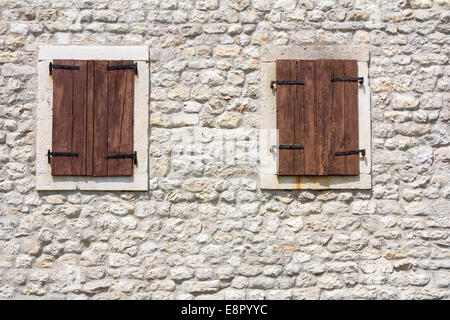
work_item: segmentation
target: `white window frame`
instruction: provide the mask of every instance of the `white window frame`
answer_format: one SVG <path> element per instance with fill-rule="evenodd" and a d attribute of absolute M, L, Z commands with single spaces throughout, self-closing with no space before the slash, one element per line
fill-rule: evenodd
<path fill-rule="evenodd" d="M 283 46 L 269 45 L 261 48 L 261 76 L 260 89 L 262 105 L 260 109 L 262 133 L 260 137 L 260 165 L 259 176 L 261 189 L 371 189 L 372 185 L 371 180 L 371 128 L 370 105 L 370 88 L 368 74 L 369 48 L 361 45 L 337 46 Z M 276 61 L 282 59 L 306 60 L 327 59 L 349 59 L 358 61 L 358 77 L 364 77 L 364 84 L 358 90 L 359 138 L 359 149 L 366 149 L 366 157 L 360 157 L 359 166 L 360 172 L 358 176 L 277 176 L 278 158 L 271 150 L 271 145 L 277 145 L 276 114 L 276 97 L 275 90 L 270 90 L 270 82 L 276 79 Z"/>
<path fill-rule="evenodd" d="M 148 173 L 149 169 L 148 144 L 149 90 L 149 54 L 147 46 L 40 46 L 38 57 L 38 97 L 37 120 L 36 151 L 36 190 L 81 190 L 124 191 L 148 191 Z M 52 114 L 53 84 L 52 79 L 49 75 L 49 65 L 54 59 L 83 60 L 134 60 L 138 66 L 138 73 L 134 89 L 134 119 L 133 146 L 137 154 L 137 165 L 134 169 L 133 175 L 129 177 L 103 177 L 81 176 L 51 176 L 51 167 L 47 160 L 46 152 L 52 148 Z"/>

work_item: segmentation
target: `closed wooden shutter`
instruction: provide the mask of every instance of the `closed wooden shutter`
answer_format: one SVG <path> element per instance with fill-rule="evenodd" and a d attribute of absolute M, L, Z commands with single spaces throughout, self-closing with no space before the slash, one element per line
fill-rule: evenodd
<path fill-rule="evenodd" d="M 108 137 L 107 142 L 107 151 L 109 155 L 126 154 L 133 154 L 133 101 L 134 79 L 134 70 L 130 69 L 109 70 L 108 89 L 108 108 L 107 133 Z M 124 158 L 120 159 L 107 159 L 107 176 L 123 176 L 132 175 L 133 169 L 133 159 L 129 158 Z M 108 65 L 132 65 L 134 61 L 111 61 Z"/>
<path fill-rule="evenodd" d="M 280 149 L 278 175 L 359 175 L 359 154 L 336 156 L 336 152 L 358 150 L 358 88 L 356 82 L 331 82 L 331 78 L 357 78 L 357 62 L 352 60 L 278 60 L 276 66 L 277 80 L 301 81 L 305 84 L 289 85 L 279 84 L 276 88 L 277 112 L 277 127 L 279 131 L 279 145 L 302 145 L 304 149 Z"/>
<path fill-rule="evenodd" d="M 72 66 L 77 65 L 79 70 L 61 69 L 54 69 L 52 73 L 53 83 L 53 117 L 52 152 L 77 153 L 77 157 L 69 156 L 51 156 L 52 175 L 89 176 L 129 176 L 133 174 L 133 158 L 108 159 L 107 156 L 133 155 L 133 125 L 134 69 L 107 70 L 108 66 L 121 65 L 132 65 L 134 61 L 96 61 L 54 60 L 53 64 Z"/>
<path fill-rule="evenodd" d="M 79 70 L 61 69 L 53 69 L 52 73 L 53 83 L 53 107 L 52 136 L 52 152 L 59 153 L 75 153 L 79 156 L 53 156 L 51 159 L 51 172 L 53 176 L 66 175 L 81 176 L 86 174 L 86 116 L 87 112 L 86 97 L 87 61 L 69 60 L 54 60 L 52 64 L 71 66 L 78 66 Z"/>
<path fill-rule="evenodd" d="M 335 152 L 357 150 L 359 147 L 358 132 L 358 84 L 355 82 L 333 82 L 329 83 L 321 82 L 322 86 L 319 91 L 327 91 L 331 92 L 331 97 L 330 110 L 323 110 L 328 112 L 328 119 L 331 125 L 329 128 L 326 145 L 328 150 L 329 157 L 326 161 L 324 175 L 359 175 L 359 154 L 354 154 L 342 156 L 336 156 Z M 327 74 L 331 74 L 331 78 L 353 78 L 357 77 L 357 61 L 353 60 L 326 60 L 321 63 L 327 68 Z"/>
<path fill-rule="evenodd" d="M 279 131 L 279 145 L 294 145 L 295 141 L 295 113 L 298 108 L 297 103 L 297 86 L 291 85 L 277 85 L 276 89 L 277 117 L 277 127 Z M 276 72 L 277 80 L 284 81 L 296 81 L 298 73 L 297 70 L 297 60 L 278 60 L 276 66 Z M 294 152 L 298 150 L 290 149 L 279 149 L 279 175 L 294 175 Z"/>

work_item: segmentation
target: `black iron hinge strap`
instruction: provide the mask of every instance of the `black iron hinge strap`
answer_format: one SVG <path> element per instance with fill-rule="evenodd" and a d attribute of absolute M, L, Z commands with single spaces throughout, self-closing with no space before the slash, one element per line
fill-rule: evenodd
<path fill-rule="evenodd" d="M 358 82 L 361 86 L 364 82 L 364 78 L 362 77 L 356 77 L 354 78 L 333 78 L 332 77 L 331 82 Z"/>
<path fill-rule="evenodd" d="M 304 146 L 300 145 L 286 145 L 283 144 L 279 145 L 272 145 L 272 147 L 270 149 L 271 152 L 276 149 L 304 149 Z"/>
<path fill-rule="evenodd" d="M 49 65 L 49 74 L 52 75 L 52 74 L 53 69 L 57 69 L 74 70 L 79 70 L 80 68 L 79 66 L 67 65 L 57 65 L 50 62 Z"/>
<path fill-rule="evenodd" d="M 304 85 L 304 82 L 302 81 L 298 81 L 282 80 L 278 80 L 276 81 L 271 81 L 270 88 L 274 88 L 274 84 L 281 85 Z"/>
<path fill-rule="evenodd" d="M 335 156 L 339 156 L 350 155 L 362 153 L 360 154 L 364 157 L 366 154 L 366 153 L 365 149 L 361 149 L 359 150 L 353 150 L 347 151 L 335 152 Z"/>
<path fill-rule="evenodd" d="M 78 153 L 72 152 L 52 152 L 49 150 L 48 149 L 47 155 L 48 159 L 48 163 L 52 162 L 51 161 L 51 157 L 78 157 Z"/>
<path fill-rule="evenodd" d="M 304 149 L 304 146 L 298 145 L 278 145 L 278 148 L 281 149 Z"/>
<path fill-rule="evenodd" d="M 108 71 L 113 70 L 131 69 L 134 69 L 135 71 L 135 75 L 137 75 L 137 69 L 138 71 L 137 64 L 136 62 L 135 64 L 129 65 L 124 65 L 108 66 L 107 69 Z"/>
<path fill-rule="evenodd" d="M 132 158 L 135 165 L 136 163 L 137 165 L 137 152 L 135 151 L 134 153 L 128 154 L 124 154 L 108 155 L 107 154 L 106 159 L 117 159 Z"/>

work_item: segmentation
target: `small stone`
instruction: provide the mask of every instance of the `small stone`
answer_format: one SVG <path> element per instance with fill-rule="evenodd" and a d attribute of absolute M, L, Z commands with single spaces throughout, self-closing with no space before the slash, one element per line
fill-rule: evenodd
<path fill-rule="evenodd" d="M 170 270 L 170 275 L 172 279 L 176 281 L 180 281 L 189 279 L 193 278 L 194 274 L 194 270 L 193 269 L 182 266 L 177 266 L 179 267 L 175 267 Z"/>
<path fill-rule="evenodd" d="M 319 278 L 317 282 L 318 287 L 320 288 L 329 290 L 334 289 L 342 288 L 344 285 L 342 280 L 335 274 L 326 274 Z"/>
<path fill-rule="evenodd" d="M 303 221 L 302 217 L 292 217 L 294 218 L 289 218 L 286 223 L 294 232 L 296 232 L 300 231 L 303 227 Z"/>
<path fill-rule="evenodd" d="M 172 122 L 174 127 L 178 127 L 191 126 L 196 125 L 199 121 L 199 116 L 196 114 L 177 114 L 172 116 Z"/>
<path fill-rule="evenodd" d="M 185 284 L 188 292 L 189 292 L 193 294 L 197 294 L 214 293 L 220 290 L 220 281 L 216 280 L 204 281 L 191 281 L 189 280 L 185 282 Z"/>
<path fill-rule="evenodd" d="M 196 8 L 200 10 L 214 10 L 218 8 L 219 6 L 219 0 L 200 0 L 196 1 Z"/>
<path fill-rule="evenodd" d="M 241 11 L 245 9 L 250 4 L 250 0 L 227 0 L 227 2 L 228 6 L 239 11 Z"/>
<path fill-rule="evenodd" d="M 367 21 L 369 17 L 370 16 L 366 13 L 362 11 L 352 11 L 347 14 L 347 19 L 350 21 Z"/>
<path fill-rule="evenodd" d="M 41 248 L 41 244 L 39 240 L 35 239 L 25 239 L 23 243 L 24 252 L 30 255 L 37 255 L 39 252 Z"/>
<path fill-rule="evenodd" d="M 85 284 L 84 286 L 84 290 L 88 293 L 97 293 L 99 292 L 108 290 L 108 287 L 109 289 L 111 285 L 111 281 L 107 280 L 95 280 L 97 281 L 92 281 Z"/>
<path fill-rule="evenodd" d="M 184 86 L 178 86 L 169 91 L 168 96 L 170 99 L 175 100 L 188 100 L 189 98 L 189 88 Z"/>
<path fill-rule="evenodd" d="M 238 46 L 233 45 L 231 46 L 218 46 L 214 48 L 214 56 L 219 57 L 230 57 L 237 56 L 240 54 L 241 48 Z"/>
<path fill-rule="evenodd" d="M 122 267 L 128 264 L 128 255 L 124 254 L 116 253 L 112 253 L 110 254 L 109 255 L 109 265 L 112 267 Z"/>
<path fill-rule="evenodd" d="M 297 0 L 275 0 L 275 2 L 273 6 L 274 9 L 278 9 L 282 11 L 289 11 L 294 9 L 297 3 Z"/>
<path fill-rule="evenodd" d="M 235 128 L 239 127 L 240 124 L 242 119 L 242 115 L 238 113 L 227 112 L 218 118 L 217 123 L 221 128 Z"/>
<path fill-rule="evenodd" d="M 151 161 L 151 168 L 152 172 L 161 175 L 165 175 L 169 173 L 170 169 L 170 160 L 166 158 L 160 157 L 162 158 L 153 158 Z"/>
<path fill-rule="evenodd" d="M 122 203 L 111 203 L 109 207 L 111 213 L 121 216 L 127 215 L 128 214 L 132 214 L 134 211 L 134 205 L 130 203 L 120 202 Z"/>
<path fill-rule="evenodd" d="M 43 197 L 43 198 L 44 201 L 50 204 L 63 204 L 65 200 L 65 197 L 61 195 L 50 195 L 48 196 Z"/>
<path fill-rule="evenodd" d="M 432 6 L 432 0 L 408 0 L 409 4 L 412 9 L 427 8 L 431 8 Z"/>

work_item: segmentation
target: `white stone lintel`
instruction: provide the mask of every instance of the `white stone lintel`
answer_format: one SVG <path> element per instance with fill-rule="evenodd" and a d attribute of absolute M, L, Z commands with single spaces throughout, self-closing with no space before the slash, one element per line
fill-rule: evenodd
<path fill-rule="evenodd" d="M 149 51 L 148 46 L 61 46 L 45 45 L 39 47 L 38 59 L 41 60 L 66 59 L 81 60 L 124 60 L 149 61 Z"/>
<path fill-rule="evenodd" d="M 369 47 L 366 45 L 342 45 L 322 46 L 316 45 L 290 46 L 268 45 L 261 48 L 261 62 L 272 62 L 283 59 L 305 60 L 326 59 L 348 59 L 361 61 L 365 62 L 369 61 Z"/>

